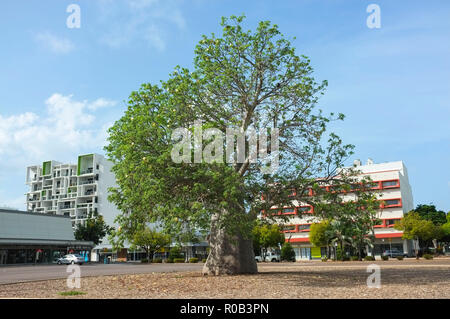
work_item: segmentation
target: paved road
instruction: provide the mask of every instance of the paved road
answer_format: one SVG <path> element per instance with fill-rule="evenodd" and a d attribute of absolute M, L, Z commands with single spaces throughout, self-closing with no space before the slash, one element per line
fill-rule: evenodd
<path fill-rule="evenodd" d="M 81 276 L 99 276 L 106 275 L 129 274 L 133 274 L 159 272 L 201 271 L 203 264 L 146 264 L 122 263 L 120 264 L 85 264 L 81 266 Z M 0 267 L 0 284 L 4 284 L 31 281 L 38 281 L 42 280 L 67 278 L 70 273 L 66 273 L 67 265 L 28 265 L 26 266 L 4 266 Z"/>

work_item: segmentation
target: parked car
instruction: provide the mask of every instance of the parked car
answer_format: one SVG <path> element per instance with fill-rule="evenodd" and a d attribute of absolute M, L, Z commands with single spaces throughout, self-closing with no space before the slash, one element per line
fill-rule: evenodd
<path fill-rule="evenodd" d="M 266 259 L 266 261 L 275 262 L 280 262 L 281 260 L 281 258 L 279 254 L 274 252 L 268 252 L 266 255 L 265 261 Z"/>
<path fill-rule="evenodd" d="M 384 251 L 382 255 L 385 256 L 387 256 L 391 258 L 396 258 L 394 257 L 400 256 L 407 257 L 407 254 L 397 249 L 391 249 L 393 250 L 388 250 Z"/>
<path fill-rule="evenodd" d="M 68 254 L 57 260 L 57 264 L 77 264 L 81 265 L 85 262 L 85 258 L 83 256 L 76 254 Z"/>
<path fill-rule="evenodd" d="M 267 252 L 265 259 L 266 262 L 280 262 L 281 258 L 279 254 L 274 252 Z M 262 256 L 255 256 L 256 263 L 257 262 L 262 262 L 263 260 Z"/>

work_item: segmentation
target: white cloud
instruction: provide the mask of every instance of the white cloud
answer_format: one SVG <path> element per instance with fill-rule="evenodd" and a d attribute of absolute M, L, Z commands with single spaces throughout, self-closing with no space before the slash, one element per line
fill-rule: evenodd
<path fill-rule="evenodd" d="M 8 164 L 0 169 L 0 176 L 2 169 L 18 168 L 23 169 L 27 165 L 46 159 L 67 160 L 69 154 L 76 154 L 83 150 L 100 149 L 106 142 L 106 124 L 97 120 L 94 111 L 100 108 L 115 105 L 116 102 L 101 98 L 92 102 L 75 100 L 72 95 L 64 96 L 56 92 L 45 101 L 45 114 L 39 115 L 29 112 L 17 115 L 5 116 L 0 115 L 0 159 Z"/>
<path fill-rule="evenodd" d="M 149 45 L 154 47 L 158 50 L 160 51 L 164 51 L 165 47 L 165 43 L 163 39 L 161 31 L 155 26 L 150 26 L 147 30 L 145 37 L 148 41 Z"/>
<path fill-rule="evenodd" d="M 54 160 L 71 163 L 75 163 L 77 155 L 84 153 L 101 152 L 102 148 L 106 144 L 107 130 L 113 123 L 107 121 L 100 116 L 96 116 L 96 111 L 101 109 L 104 116 L 104 108 L 114 106 L 117 102 L 104 98 L 99 98 L 93 101 L 77 100 L 71 95 L 63 95 L 56 92 L 44 101 L 45 106 L 39 114 L 28 112 L 6 116 L 0 113 L 0 160 L 2 164 L 0 168 L 0 207 L 5 207 L 25 209 L 25 196 L 22 194 L 26 192 L 25 180 L 26 166 L 41 163 L 46 160 Z"/>
<path fill-rule="evenodd" d="M 54 35 L 49 32 L 42 32 L 35 35 L 35 40 L 41 45 L 46 48 L 55 53 L 61 54 L 65 54 L 71 52 L 74 48 L 74 44 L 69 40 L 64 38 L 60 38 Z"/>
<path fill-rule="evenodd" d="M 96 111 L 97 109 L 114 106 L 118 103 L 115 101 L 109 100 L 102 98 L 100 98 L 87 105 L 88 109 L 94 111 Z"/>

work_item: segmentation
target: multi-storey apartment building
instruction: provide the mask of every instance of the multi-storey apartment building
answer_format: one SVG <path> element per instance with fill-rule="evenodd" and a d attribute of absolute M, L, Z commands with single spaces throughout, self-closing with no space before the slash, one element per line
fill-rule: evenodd
<path fill-rule="evenodd" d="M 402 240 L 402 232 L 393 228 L 394 223 L 401 218 L 406 213 L 413 209 L 413 200 L 411 188 L 409 183 L 407 169 L 402 161 L 391 162 L 375 164 L 370 158 L 365 166 L 358 160 L 354 162 L 355 169 L 359 170 L 362 175 L 369 175 L 374 182 L 373 190 L 381 195 L 379 198 L 380 202 L 380 212 L 378 217 L 383 222 L 379 225 L 375 226 L 375 236 L 376 238 L 374 248 L 370 253 L 377 256 L 386 250 L 396 248 L 406 253 L 411 254 L 413 249 L 411 240 Z M 284 227 L 285 239 L 290 242 L 294 248 L 297 260 L 315 258 L 319 258 L 325 254 L 325 248 L 317 247 L 313 247 L 309 241 L 309 232 L 311 224 L 318 221 L 313 214 L 314 207 L 308 205 L 294 199 L 292 207 L 284 208 L 281 213 L 292 216 Z M 299 215 L 299 211 L 306 212 L 310 212 L 311 215 L 305 214 Z"/>
<path fill-rule="evenodd" d="M 70 216 L 72 221 L 72 227 L 75 228 L 78 223 L 83 223 L 88 219 L 91 214 L 97 213 L 103 216 L 105 221 L 109 225 L 113 225 L 115 217 L 119 212 L 115 206 L 107 200 L 108 188 L 115 185 L 115 176 L 111 171 L 112 163 L 99 154 L 79 155 L 77 164 L 65 164 L 55 161 L 47 161 L 40 165 L 29 166 L 27 169 L 26 182 L 30 189 L 26 196 L 26 203 L 27 211 L 37 212 L 47 214 Z"/>

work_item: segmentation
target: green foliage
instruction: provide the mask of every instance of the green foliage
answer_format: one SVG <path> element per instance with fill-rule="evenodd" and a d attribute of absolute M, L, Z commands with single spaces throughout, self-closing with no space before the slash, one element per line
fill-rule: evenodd
<path fill-rule="evenodd" d="M 352 261 L 358 261 L 359 259 L 359 257 L 357 256 L 351 256 L 350 259 Z"/>
<path fill-rule="evenodd" d="M 327 262 L 328 260 L 328 258 L 326 257 L 322 257 L 321 260 L 323 262 Z"/>
<path fill-rule="evenodd" d="M 309 237 L 311 244 L 317 247 L 325 246 L 329 245 L 331 240 L 333 237 L 333 230 L 328 220 L 324 220 L 319 223 L 313 223 L 310 228 Z"/>
<path fill-rule="evenodd" d="M 366 261 L 375 261 L 375 258 L 372 256 L 365 256 L 364 259 Z"/>
<path fill-rule="evenodd" d="M 84 295 L 88 293 L 79 291 L 72 290 L 70 291 L 68 291 L 60 292 L 59 295 L 64 296 L 69 296 Z"/>
<path fill-rule="evenodd" d="M 423 257 L 424 258 L 428 260 L 429 260 L 433 259 L 433 255 L 429 254 L 424 254 Z"/>
<path fill-rule="evenodd" d="M 421 218 L 419 212 L 412 211 L 404 215 L 404 216 L 401 220 L 394 225 L 395 228 L 403 231 L 403 239 L 416 239 L 425 241 L 430 240 L 435 238 L 439 229 L 435 226 L 431 220 L 425 220 Z"/>
<path fill-rule="evenodd" d="M 324 185 L 317 184 L 313 186 L 313 191 L 317 198 L 321 198 L 314 207 L 314 214 L 322 221 L 322 225 L 314 225 L 313 240 L 319 243 L 328 245 L 337 243 L 344 248 L 349 246 L 361 256 L 366 246 L 372 247 L 375 239 L 374 232 L 374 227 L 379 221 L 380 207 L 377 194 L 371 188 L 372 180 L 368 177 L 360 178 L 359 171 L 353 168 L 348 168 L 341 171 L 338 178 Z M 352 194 L 352 201 L 346 200 L 343 195 L 349 192 Z M 338 253 L 338 259 L 343 261 L 343 253 Z"/>
<path fill-rule="evenodd" d="M 336 256 L 337 260 L 344 260 L 345 256 L 345 254 L 342 248 L 341 247 L 337 247 L 336 252 Z"/>
<path fill-rule="evenodd" d="M 252 233 L 253 243 L 254 247 L 262 248 L 266 251 L 270 248 L 277 248 L 285 242 L 285 237 L 280 228 L 277 224 L 263 224 L 259 223 L 253 228 Z"/>
<path fill-rule="evenodd" d="M 206 259 L 207 260 L 205 257 L 203 260 L 202 258 L 202 263 L 206 263 Z"/>
<path fill-rule="evenodd" d="M 175 263 L 184 263 L 185 261 L 185 259 L 183 258 L 174 258 L 173 261 Z"/>
<path fill-rule="evenodd" d="M 141 260 L 141 263 L 148 263 L 149 261 L 149 259 L 147 258 L 141 258 L 140 262 Z"/>
<path fill-rule="evenodd" d="M 105 149 L 107 156 L 114 164 L 113 170 L 118 186 L 110 189 L 109 199 L 124 213 L 116 218 L 124 238 L 131 237 L 139 226 L 147 222 L 160 222 L 171 235 L 187 230 L 209 229 L 212 223 L 232 234 L 250 235 L 257 215 L 263 210 L 267 212 L 275 205 L 281 207 L 292 200 L 286 196 L 288 189 L 296 188 L 300 196 L 321 177 L 324 184 L 335 177 L 338 169 L 353 151 L 353 145 L 344 145 L 336 134 L 328 133 L 329 122 L 345 118 L 342 114 L 325 115 L 315 107 L 327 84 L 326 80 L 317 84 L 308 57 L 296 54 L 295 49 L 279 30 L 278 26 L 267 21 L 260 22 L 255 30 L 243 30 L 244 17 L 222 18 L 222 35 L 203 36 L 195 48 L 193 71 L 178 66 L 161 85 L 144 84 L 130 95 L 126 112 L 109 130 L 108 144 Z M 182 154 L 187 156 L 185 161 L 176 164 L 170 155 L 176 142 L 172 140 L 174 130 L 181 127 L 191 131 L 195 120 L 202 120 L 202 129 L 216 128 L 223 132 L 228 128 L 247 130 L 271 129 L 274 124 L 279 130 L 279 169 L 267 174 L 264 161 L 252 161 L 249 154 L 245 154 L 243 163 L 229 163 L 218 157 L 214 162 L 200 158 L 198 163 L 192 163 L 193 148 Z M 267 195 L 265 201 L 256 201 L 262 193 Z M 203 141 L 208 145 L 213 139 Z"/>
<path fill-rule="evenodd" d="M 198 263 L 198 258 L 194 257 L 190 258 L 189 259 L 189 263 Z"/>
<path fill-rule="evenodd" d="M 402 260 L 405 258 L 402 256 L 396 256 L 397 260 Z"/>
<path fill-rule="evenodd" d="M 169 252 L 169 256 L 168 258 L 172 260 L 176 259 L 183 258 L 183 255 L 181 253 L 181 248 L 178 246 L 174 246 L 176 247 L 172 247 Z"/>
<path fill-rule="evenodd" d="M 426 205 L 420 204 L 422 205 L 417 205 L 416 209 L 412 211 L 417 212 L 422 219 L 431 221 L 435 226 L 440 226 L 446 223 L 447 221 L 446 215 L 444 211 L 437 211 L 435 205 Z"/>
<path fill-rule="evenodd" d="M 160 258 L 154 258 L 153 261 L 153 263 L 162 263 L 162 259 Z"/>
<path fill-rule="evenodd" d="M 132 244 L 131 248 L 134 249 L 138 247 L 146 251 L 148 259 L 151 260 L 153 259 L 153 254 L 160 249 L 169 245 L 171 241 L 168 235 L 146 227 L 140 229 L 136 231 L 132 239 Z"/>
<path fill-rule="evenodd" d="M 99 215 L 93 216 L 91 215 L 89 219 L 85 223 L 84 225 L 78 224 L 74 234 L 76 240 L 88 241 L 92 241 L 96 245 L 101 244 L 102 238 L 109 234 L 113 231 L 113 228 L 107 225 L 104 221 L 103 216 Z"/>
<path fill-rule="evenodd" d="M 442 225 L 440 229 L 440 233 L 441 235 L 439 239 L 443 242 L 448 244 L 449 242 L 450 244 L 450 213 L 448 213 L 446 217 L 447 221 L 447 222 Z"/>
<path fill-rule="evenodd" d="M 290 243 L 287 242 L 283 244 L 281 250 L 281 256 L 280 256 L 282 261 L 295 261 L 295 252 Z"/>
<path fill-rule="evenodd" d="M 382 260 L 386 261 L 389 260 L 389 256 L 382 255 L 382 257 L 381 255 Z"/>

